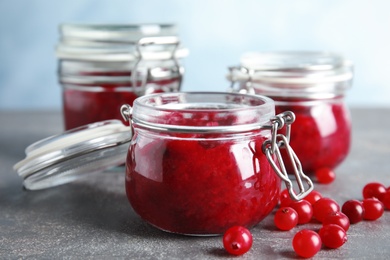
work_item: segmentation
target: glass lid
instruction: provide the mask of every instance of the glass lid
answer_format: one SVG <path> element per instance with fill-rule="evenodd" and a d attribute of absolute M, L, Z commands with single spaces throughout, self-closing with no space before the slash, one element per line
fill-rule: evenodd
<path fill-rule="evenodd" d="M 119 120 L 108 120 L 79 127 L 65 132 L 61 134 L 55 135 L 34 143 L 27 147 L 25 151 L 26 157 L 21 161 L 14 165 L 14 169 L 24 180 L 24 187 L 29 190 L 35 190 L 47 188 L 70 182 L 96 172 L 101 172 L 105 170 L 125 163 L 127 151 L 132 135 L 130 127 L 126 126 Z"/>
<path fill-rule="evenodd" d="M 61 59 L 97 61 L 134 61 L 139 59 L 141 55 L 143 60 L 165 60 L 174 58 L 179 59 L 188 56 L 188 50 L 180 46 L 180 41 L 177 32 L 177 27 L 172 24 L 63 24 L 59 26 L 60 35 L 60 39 L 56 49 L 57 57 Z"/>

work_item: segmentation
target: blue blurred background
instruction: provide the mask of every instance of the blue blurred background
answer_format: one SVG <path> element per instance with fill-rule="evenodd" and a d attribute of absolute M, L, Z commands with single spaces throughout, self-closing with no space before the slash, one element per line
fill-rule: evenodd
<path fill-rule="evenodd" d="M 59 110 L 61 106 L 61 90 L 57 80 L 56 71 L 57 67 L 54 48 L 58 40 L 58 24 L 68 22 L 113 23 L 176 23 L 184 46 L 190 49 L 190 56 L 185 59 L 186 74 L 183 87 L 184 91 L 207 90 L 225 91 L 229 85 L 225 78 L 227 67 L 238 63 L 241 54 L 248 51 L 309 50 L 333 51 L 342 53 L 355 63 L 355 75 L 354 86 L 347 94 L 347 103 L 351 106 L 390 106 L 390 1 L 382 0 L 273 0 L 135 0 L 71 0 L 61 1 L 39 0 L 0 0 L 0 110 L 31 109 L 46 109 Z"/>

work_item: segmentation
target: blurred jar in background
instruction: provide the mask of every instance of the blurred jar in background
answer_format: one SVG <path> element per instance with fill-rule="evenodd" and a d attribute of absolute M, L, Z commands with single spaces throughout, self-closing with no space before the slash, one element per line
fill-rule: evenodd
<path fill-rule="evenodd" d="M 184 72 L 184 68 L 181 63 L 182 59 L 188 55 L 188 50 L 180 46 L 180 41 L 177 35 L 177 29 L 175 25 L 167 24 L 112 25 L 106 24 L 61 24 L 60 29 L 60 39 L 56 50 L 58 61 L 58 76 L 62 89 L 64 123 L 66 130 L 91 123 L 111 119 L 122 119 L 120 112 L 121 105 L 125 103 L 132 104 L 135 98 L 149 93 L 174 92 L 180 90 Z"/>
<path fill-rule="evenodd" d="M 290 145 L 295 151 L 302 164 L 304 172 L 310 174 L 321 168 L 328 168 L 333 169 L 345 159 L 349 151 L 351 139 L 351 124 L 349 112 L 344 99 L 346 90 L 351 87 L 353 75 L 353 67 L 350 61 L 335 53 L 313 52 L 269 52 L 261 53 L 255 52 L 242 55 L 239 66 L 229 68 L 228 78 L 232 83 L 231 90 L 237 92 L 264 95 L 274 99 L 277 113 L 288 110 L 295 113 L 296 118 L 291 135 Z M 286 165 L 288 172 L 293 172 L 289 165 Z"/>

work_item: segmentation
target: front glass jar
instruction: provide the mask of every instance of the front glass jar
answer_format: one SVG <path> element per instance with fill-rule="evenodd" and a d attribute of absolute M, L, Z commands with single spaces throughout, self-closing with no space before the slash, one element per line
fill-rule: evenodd
<path fill-rule="evenodd" d="M 136 99 L 132 108 L 126 105 L 122 106 L 122 113 L 126 119 L 131 121 L 134 133 L 129 149 L 126 162 L 126 190 L 129 201 L 138 215 L 151 224 L 165 231 L 190 235 L 208 235 L 221 234 L 233 225 L 241 225 L 250 228 L 258 223 L 273 210 L 278 201 L 281 184 L 281 180 L 274 171 L 274 156 L 263 152 L 271 147 L 268 142 L 275 134 L 271 119 L 275 117 L 274 102 L 267 97 L 234 93 L 210 93 L 173 93 L 147 95 Z M 299 196 L 304 196 L 313 188 L 310 181 L 302 172 L 297 178 L 303 178 L 309 186 L 309 190 L 302 189 Z M 281 174 L 284 181 L 287 174 Z M 280 121 L 287 122 L 288 118 Z"/>
<path fill-rule="evenodd" d="M 181 59 L 187 55 L 187 50 L 181 47 L 175 26 L 166 24 L 114 25 L 62 24 L 60 28 L 60 41 L 57 47 L 58 67 L 58 75 L 62 90 L 63 108 L 65 129 L 70 129 L 91 123 L 114 119 L 122 119 L 118 111 L 123 103 L 131 104 L 135 98 L 145 94 L 163 92 L 174 92 L 180 90 L 184 69 L 180 63 Z"/>
<path fill-rule="evenodd" d="M 270 96 L 275 102 L 276 112 L 288 110 L 295 113 L 296 119 L 294 126 L 294 130 L 291 134 L 291 145 L 300 159 L 305 173 L 313 173 L 317 170 L 323 168 L 334 169 L 345 159 L 349 151 L 351 139 L 351 124 L 349 112 L 344 100 L 345 92 L 351 85 L 353 75 L 351 63 L 339 55 L 332 53 L 310 52 L 278 52 L 274 53 L 249 53 L 242 56 L 240 66 L 230 68 L 228 79 L 233 82 L 232 87 L 233 91 Z"/>

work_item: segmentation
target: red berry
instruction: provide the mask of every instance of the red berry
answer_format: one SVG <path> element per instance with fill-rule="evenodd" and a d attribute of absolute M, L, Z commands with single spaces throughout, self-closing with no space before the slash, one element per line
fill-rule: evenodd
<path fill-rule="evenodd" d="M 350 222 L 349 219 L 344 213 L 340 212 L 330 213 L 324 220 L 323 223 L 324 226 L 330 224 L 334 224 L 338 225 L 344 229 L 347 232 L 350 226 Z"/>
<path fill-rule="evenodd" d="M 315 190 L 312 190 L 304 199 L 308 201 L 313 205 L 314 205 L 314 203 L 318 200 L 322 198 L 322 194 L 319 192 Z"/>
<path fill-rule="evenodd" d="M 375 198 L 367 198 L 362 201 L 362 204 L 365 211 L 365 213 L 363 217 L 366 220 L 374 220 L 378 219 L 383 215 L 384 211 L 384 207 L 382 203 L 382 202 Z"/>
<path fill-rule="evenodd" d="M 365 185 L 362 192 L 363 193 L 363 197 L 364 199 L 371 198 L 376 198 L 381 201 L 382 201 L 384 195 L 386 191 L 386 187 L 382 184 L 377 182 L 372 182 Z"/>
<path fill-rule="evenodd" d="M 280 200 L 280 202 L 284 200 L 282 199 L 289 198 L 290 198 L 289 191 L 287 189 L 283 189 L 285 190 L 281 191 L 280 196 L 279 202 Z"/>
<path fill-rule="evenodd" d="M 289 207 L 282 207 L 284 208 L 279 208 L 276 212 L 274 216 L 274 222 L 277 228 L 285 231 L 290 230 L 295 227 L 298 223 L 298 213 L 293 209 Z"/>
<path fill-rule="evenodd" d="M 298 224 L 305 224 L 309 222 L 312 218 L 313 214 L 313 210 L 312 206 L 308 201 L 304 200 L 299 200 L 301 201 L 295 201 L 290 204 L 290 207 L 294 209 L 298 214 Z"/>
<path fill-rule="evenodd" d="M 315 171 L 315 175 L 317 179 L 318 182 L 322 184 L 328 184 L 334 181 L 336 177 L 335 173 L 329 168 L 320 168 Z"/>
<path fill-rule="evenodd" d="M 295 201 L 289 197 L 282 199 L 279 205 L 281 207 L 279 208 L 285 207 L 289 207 L 291 204 L 292 203 Z"/>
<path fill-rule="evenodd" d="M 332 199 L 328 198 L 320 198 L 313 206 L 313 215 L 318 221 L 323 222 L 323 221 L 329 214 L 334 213 L 340 211 L 340 207 L 337 202 Z"/>
<path fill-rule="evenodd" d="M 347 200 L 343 205 L 341 210 L 344 214 L 348 216 L 351 225 L 359 222 L 363 220 L 363 217 L 365 213 L 365 211 L 361 202 L 357 200 Z"/>
<path fill-rule="evenodd" d="M 319 234 L 321 238 L 322 243 L 327 247 L 330 248 L 338 248 L 342 246 L 347 240 L 347 235 L 345 230 L 341 227 L 335 224 L 327 224 L 329 225 L 325 225 L 319 230 Z"/>
<path fill-rule="evenodd" d="M 252 245 L 253 241 L 252 235 L 249 230 L 244 227 L 240 226 L 234 226 L 230 228 L 224 233 L 223 239 L 223 243 L 225 250 L 229 253 L 233 255 L 242 255 L 249 251 Z"/>
<path fill-rule="evenodd" d="M 387 210 L 390 210 L 390 189 L 388 189 L 383 197 L 383 198 L 382 202 Z"/>
<path fill-rule="evenodd" d="M 321 248 L 322 244 L 320 236 L 315 232 L 311 230 L 305 229 L 296 233 L 293 239 L 292 243 L 294 251 L 300 256 L 305 258 L 309 258 L 314 256 L 317 252 L 318 253 Z"/>

